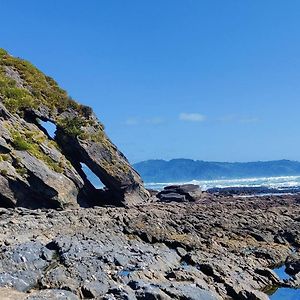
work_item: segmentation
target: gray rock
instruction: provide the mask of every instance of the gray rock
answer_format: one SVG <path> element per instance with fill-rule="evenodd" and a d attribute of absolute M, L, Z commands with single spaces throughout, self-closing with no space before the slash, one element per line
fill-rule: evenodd
<path fill-rule="evenodd" d="M 148 286 L 143 290 L 139 292 L 138 293 L 138 299 L 140 300 L 144 299 L 151 300 L 169 300 L 174 299 L 164 292 L 159 288 L 155 286 Z"/>
<path fill-rule="evenodd" d="M 286 272 L 291 275 L 295 275 L 299 273 L 300 271 L 300 252 L 296 252 L 296 253 L 291 254 L 287 259 L 285 263 L 286 265 Z"/>
<path fill-rule="evenodd" d="M 83 285 L 81 289 L 83 295 L 87 298 L 99 298 L 99 297 L 104 295 L 108 292 L 109 286 L 108 281 L 94 281 L 90 282 L 86 281 Z"/>
<path fill-rule="evenodd" d="M 32 208 L 60 208 L 75 207 L 79 205 L 86 206 L 109 204 L 127 206 L 144 203 L 150 196 L 139 175 L 132 167 L 126 158 L 109 139 L 105 133 L 104 128 L 91 109 L 75 102 L 64 91 L 59 88 L 54 80 L 44 75 L 32 66 L 24 63 L 19 59 L 8 54 L 1 57 L 0 64 L 4 71 L 2 75 L 11 80 L 5 89 L 16 89 L 25 95 L 22 99 L 11 99 L 5 94 L 0 91 L 0 206 L 7 207 L 21 206 Z M 85 163 L 100 179 L 106 185 L 106 190 L 99 192 L 91 185 L 81 169 L 81 163 Z M 57 134 L 54 142 L 39 122 L 38 119 L 51 122 L 57 126 Z M 8 163 L 3 163 L 4 153 Z M 35 82 L 39 82 L 36 88 Z"/>
<path fill-rule="evenodd" d="M 79 300 L 80 298 L 76 295 L 69 291 L 65 290 L 54 289 L 50 289 L 48 290 L 44 290 L 35 292 L 27 297 L 26 296 L 26 300 L 71 300 Z"/>

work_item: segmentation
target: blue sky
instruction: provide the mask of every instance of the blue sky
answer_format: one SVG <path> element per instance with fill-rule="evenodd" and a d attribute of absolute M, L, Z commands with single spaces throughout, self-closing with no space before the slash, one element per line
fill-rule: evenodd
<path fill-rule="evenodd" d="M 11 54 L 28 59 L 49 75 L 53 77 L 79 102 L 92 106 L 99 118 L 106 125 L 106 131 L 115 144 L 124 152 L 131 162 L 154 158 L 170 159 L 180 157 L 205 160 L 232 161 L 244 161 L 282 159 L 300 160 L 300 53 L 300 2 L 295 0 L 284 1 L 274 0 L 210 0 L 159 0 L 144 1 L 138 0 L 96 0 L 82 1 L 58 0 L 44 1 L 36 0 L 24 1 L 2 0 L 1 7 L 0 46 L 8 50 Z"/>

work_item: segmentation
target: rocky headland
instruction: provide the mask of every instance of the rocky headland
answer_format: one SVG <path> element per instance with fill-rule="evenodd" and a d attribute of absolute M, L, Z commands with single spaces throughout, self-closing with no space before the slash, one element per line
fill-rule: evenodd
<path fill-rule="evenodd" d="M 1 206 L 10 207 L 20 206 L 30 208 L 60 208 L 99 205 L 106 203 L 124 206 L 128 206 L 146 201 L 149 196 L 138 173 L 131 167 L 126 158 L 109 139 L 104 132 L 104 127 L 97 118 L 90 107 L 79 104 L 67 95 L 65 91 L 61 89 L 53 79 L 45 75 L 28 62 L 10 55 L 4 50 L 0 48 L 0 192 L 0 200 Z M 85 175 L 81 167 L 82 163 L 88 166 L 103 183 L 106 187 L 105 191 L 100 191 L 94 188 Z M 41 125 L 41 121 L 50 122 L 56 126 L 55 139 L 51 138 L 46 129 Z"/>
<path fill-rule="evenodd" d="M 11 56 L 4 50 L 0 50 L 0 263 L 0 299 L 40 300 L 45 299 L 65 300 L 70 299 L 149 299 L 211 300 L 232 299 L 269 299 L 266 293 L 277 287 L 300 287 L 299 253 L 300 243 L 300 194 L 290 195 L 255 197 L 244 197 L 220 191 L 208 193 L 201 192 L 197 186 L 190 185 L 166 187 L 162 192 L 146 190 L 140 177 L 123 155 L 105 134 L 103 126 L 90 108 L 79 104 L 68 96 L 53 79 L 43 74 L 28 62 Z M 105 185 L 104 189 L 95 188 L 84 173 L 81 164 L 87 165 Z M 284 264 L 291 278 L 283 282 L 271 269 Z M 56 126 L 55 138 L 51 137 L 43 126 L 43 122 L 50 122 Z"/>

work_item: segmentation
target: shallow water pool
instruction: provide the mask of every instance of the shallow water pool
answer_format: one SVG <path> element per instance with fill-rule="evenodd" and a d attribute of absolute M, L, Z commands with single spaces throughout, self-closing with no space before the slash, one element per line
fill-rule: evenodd
<path fill-rule="evenodd" d="M 278 288 L 278 289 L 274 291 L 270 296 L 269 294 L 270 300 L 300 300 L 300 289 L 284 288 Z M 284 280 L 285 279 L 289 279 L 290 277 L 285 271 L 285 266 L 284 266 L 274 269 L 274 272 L 278 275 L 280 279 Z"/>
<path fill-rule="evenodd" d="M 269 296 L 271 300 L 300 300 L 300 289 L 282 288 L 278 288 L 274 293 L 274 294 Z"/>

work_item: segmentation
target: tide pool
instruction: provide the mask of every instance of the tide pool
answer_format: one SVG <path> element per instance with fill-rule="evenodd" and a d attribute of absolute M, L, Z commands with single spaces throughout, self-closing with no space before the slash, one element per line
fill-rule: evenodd
<path fill-rule="evenodd" d="M 284 288 L 279 288 L 273 292 L 274 293 L 270 295 L 270 300 L 300 300 L 300 289 Z M 285 271 L 285 266 L 284 266 L 274 269 L 274 272 L 278 275 L 280 279 L 284 280 L 285 279 L 289 279 L 290 277 Z"/>

